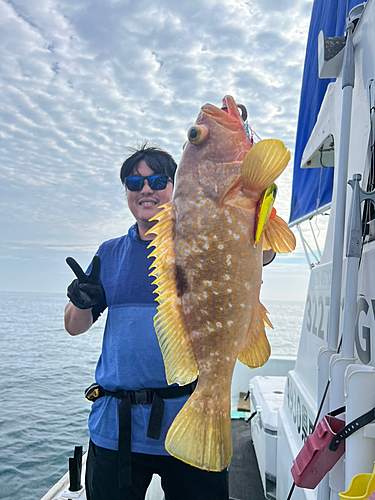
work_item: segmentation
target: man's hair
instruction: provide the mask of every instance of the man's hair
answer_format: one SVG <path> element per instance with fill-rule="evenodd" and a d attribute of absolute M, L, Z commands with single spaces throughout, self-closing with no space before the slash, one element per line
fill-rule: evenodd
<path fill-rule="evenodd" d="M 159 174 L 164 174 L 170 177 L 173 182 L 177 165 L 172 156 L 161 148 L 149 144 L 145 142 L 138 148 L 129 148 L 129 150 L 133 152 L 127 157 L 122 166 L 120 172 L 120 177 L 123 184 L 125 185 L 125 179 L 132 175 L 133 171 L 136 170 L 140 161 L 144 160 L 150 169 Z"/>

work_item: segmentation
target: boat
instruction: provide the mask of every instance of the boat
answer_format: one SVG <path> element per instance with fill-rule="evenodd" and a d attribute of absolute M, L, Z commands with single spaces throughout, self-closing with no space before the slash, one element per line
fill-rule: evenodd
<path fill-rule="evenodd" d="M 372 475 L 375 457 L 375 424 L 371 423 L 374 417 L 375 395 L 374 341 L 375 289 L 373 277 L 375 258 L 374 182 L 375 176 L 374 144 L 375 133 L 375 2 L 314 1 L 306 54 L 296 146 L 292 201 L 289 226 L 298 228 L 301 234 L 310 271 L 310 277 L 298 353 L 294 368 L 281 377 L 257 375 L 250 380 L 250 399 L 255 415 L 251 422 L 251 431 L 266 499 L 323 500 L 345 498 L 368 498 L 371 492 L 365 491 L 354 497 L 344 496 L 353 478 L 363 474 Z M 326 445 L 319 426 L 328 421 L 339 422 L 340 428 L 329 430 L 345 442 L 345 451 L 330 470 L 320 471 L 314 460 L 320 460 L 319 453 L 334 453 Z M 328 210 L 329 216 L 323 252 L 311 249 L 300 227 L 315 218 L 322 217 Z M 325 467 L 329 459 L 328 455 L 321 456 Z M 340 416 L 326 416 L 336 410 Z M 345 428 L 345 437 L 339 433 Z"/>
<path fill-rule="evenodd" d="M 310 275 L 297 357 L 273 357 L 262 367 L 251 371 L 237 362 L 232 383 L 232 423 L 234 454 L 229 468 L 230 494 L 233 500 L 264 498 L 271 500 L 337 500 L 341 498 L 369 498 L 375 459 L 375 360 L 374 344 L 375 312 L 375 282 L 373 278 L 375 259 L 375 36 L 375 0 L 360 2 L 353 0 L 314 0 L 306 55 L 295 154 L 293 189 L 289 225 L 296 228 L 301 235 Z M 84 498 L 84 457 L 44 496 L 42 500 L 61 500 L 65 498 Z M 326 218 L 329 214 L 323 250 L 315 234 L 311 239 L 318 248 L 313 250 L 304 228 L 314 218 Z M 323 466 L 327 463 L 324 453 L 335 453 L 327 447 L 334 438 L 338 440 L 343 451 L 328 471 L 313 464 L 323 456 Z M 147 500 L 163 500 L 163 495 L 158 478 L 154 477 L 147 494 Z M 330 422 L 331 441 L 323 444 L 322 422 Z M 361 496 L 349 496 L 358 481 L 367 485 Z M 245 400 L 249 406 L 245 409 L 238 403 Z M 340 414 L 327 416 L 336 409 Z M 340 421 L 337 430 L 332 423 Z M 68 481 L 73 477 L 74 487 Z"/>

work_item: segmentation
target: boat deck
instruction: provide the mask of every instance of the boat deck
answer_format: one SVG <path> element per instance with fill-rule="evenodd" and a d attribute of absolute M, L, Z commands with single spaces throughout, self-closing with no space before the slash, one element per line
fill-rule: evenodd
<path fill-rule="evenodd" d="M 229 486 L 230 498 L 234 500 L 261 500 L 265 498 L 255 453 L 251 439 L 251 433 L 250 424 L 243 419 L 232 419 L 231 423 L 232 427 L 233 455 L 229 470 Z"/>
<path fill-rule="evenodd" d="M 242 418 L 231 419 L 233 450 L 233 455 L 229 470 L 229 491 L 231 500 L 260 500 L 264 499 L 264 494 L 257 463 L 255 453 L 251 439 L 251 425 Z M 69 475 L 68 472 L 41 500 L 63 500 L 67 498 L 69 483 Z M 154 489 L 147 492 L 146 499 L 161 500 L 164 496 L 158 481 Z M 87 454 L 83 456 L 83 480 Z M 81 491 L 79 498 L 81 500 L 86 500 L 85 492 Z"/>

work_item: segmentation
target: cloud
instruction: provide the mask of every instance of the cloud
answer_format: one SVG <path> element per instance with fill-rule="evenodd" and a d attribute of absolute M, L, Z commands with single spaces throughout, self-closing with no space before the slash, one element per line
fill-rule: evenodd
<path fill-rule="evenodd" d="M 40 242 L 53 240 L 56 252 L 64 248 L 96 248 L 103 240 L 123 234 L 132 223 L 119 177 L 119 169 L 131 146 L 139 144 L 146 139 L 167 149 L 179 161 L 187 131 L 194 122 L 203 103 L 210 102 L 220 106 L 222 97 L 229 93 L 248 108 L 250 125 L 261 138 L 273 137 L 283 140 L 293 153 L 304 52 L 312 1 L 281 1 L 194 0 L 190 2 L 110 0 L 104 3 L 93 0 L 0 0 L 0 199 L 0 220 L 3 241 L 8 245 L 22 246 L 24 241 L 31 241 L 40 249 Z M 291 164 L 279 181 L 278 212 L 287 220 L 289 212 Z"/>

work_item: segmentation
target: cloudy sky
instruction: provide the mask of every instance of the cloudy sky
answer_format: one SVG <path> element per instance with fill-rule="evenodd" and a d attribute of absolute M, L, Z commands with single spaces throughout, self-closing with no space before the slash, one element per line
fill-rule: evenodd
<path fill-rule="evenodd" d="M 101 241 L 124 234 L 133 221 L 127 209 L 123 188 L 119 180 L 119 169 L 130 147 L 138 145 L 145 139 L 166 149 L 179 161 L 187 130 L 195 121 L 201 105 L 208 101 L 220 107 L 222 96 L 229 94 L 247 107 L 250 125 L 262 139 L 274 138 L 283 140 L 293 154 L 304 56 L 312 4 L 311 0 L 138 0 L 0 0 L 0 291 L 63 292 L 74 277 L 64 261 L 69 254 L 86 267 Z M 264 272 L 264 295 L 268 298 L 304 300 L 308 277 L 308 269 L 300 245 L 292 256 L 280 257 Z M 279 192 L 276 207 L 279 215 L 288 220 L 291 191 L 292 161 L 279 181 Z"/>

